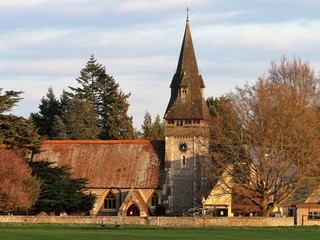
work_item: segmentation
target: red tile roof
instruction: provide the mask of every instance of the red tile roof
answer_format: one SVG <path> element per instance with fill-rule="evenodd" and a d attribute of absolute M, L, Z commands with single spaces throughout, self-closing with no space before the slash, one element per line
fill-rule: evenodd
<path fill-rule="evenodd" d="M 162 172 L 164 164 L 164 141 L 134 140 L 71 140 L 49 140 L 44 142 L 43 147 L 43 152 L 35 156 L 35 161 L 44 159 L 48 161 L 55 162 L 60 166 L 65 165 L 69 166 L 75 177 L 80 178 L 88 178 L 88 188 L 158 188 L 161 184 Z"/>
<path fill-rule="evenodd" d="M 305 203 L 303 204 L 298 204 L 297 203 L 296 208 L 310 208 L 315 209 L 313 208 L 320 209 L 320 204 L 314 203 Z"/>

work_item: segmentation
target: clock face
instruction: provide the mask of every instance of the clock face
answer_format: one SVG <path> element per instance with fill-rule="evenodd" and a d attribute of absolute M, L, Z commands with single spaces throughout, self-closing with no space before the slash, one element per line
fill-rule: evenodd
<path fill-rule="evenodd" d="M 179 145 L 179 150 L 182 151 L 186 151 L 188 148 L 188 146 L 186 142 L 181 142 Z"/>

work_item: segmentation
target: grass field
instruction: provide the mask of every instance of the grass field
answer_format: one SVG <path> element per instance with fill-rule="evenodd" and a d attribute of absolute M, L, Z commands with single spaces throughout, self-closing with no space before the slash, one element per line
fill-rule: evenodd
<path fill-rule="evenodd" d="M 102 228 L 100 226 L 88 225 L 63 225 L 41 224 L 0 224 L 0 239 L 3 240 L 74 240 L 99 240 L 106 239 L 110 240 L 143 239 L 203 239 L 226 240 L 262 240 L 266 239 L 277 240 L 291 240 L 295 239 L 308 240 L 320 240 L 320 227 L 275 227 L 245 228 L 223 227 L 201 228 L 172 228 L 137 226 L 123 226 L 116 228 L 109 226 Z"/>

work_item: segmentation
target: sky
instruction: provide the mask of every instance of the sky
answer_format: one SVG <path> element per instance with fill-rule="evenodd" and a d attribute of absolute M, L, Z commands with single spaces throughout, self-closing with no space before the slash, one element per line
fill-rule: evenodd
<path fill-rule="evenodd" d="M 124 93 L 132 93 L 128 100 L 130 105 L 128 114 L 133 117 L 134 127 L 140 129 L 146 111 L 150 112 L 153 118 L 158 114 L 163 118 L 170 96 L 170 84 L 176 69 L 186 22 L 188 3 L 190 26 L 199 69 L 206 85 L 205 97 L 218 97 L 243 86 L 247 82 L 253 85 L 259 76 L 266 76 L 271 61 L 279 62 L 284 55 L 289 59 L 297 57 L 304 61 L 308 61 L 318 76 L 320 68 L 320 0 L 189 0 L 21 0 L 0 0 L 0 86 L 2 92 L 10 90 L 23 91 L 23 99 L 12 109 L 12 114 L 28 117 L 31 112 L 38 112 L 41 98 L 45 96 L 50 86 L 58 99 L 63 89 L 68 90 L 68 86 L 78 86 L 75 79 L 80 76 L 80 70 L 84 68 L 91 54 L 106 68 L 106 72 L 114 78 Z"/>

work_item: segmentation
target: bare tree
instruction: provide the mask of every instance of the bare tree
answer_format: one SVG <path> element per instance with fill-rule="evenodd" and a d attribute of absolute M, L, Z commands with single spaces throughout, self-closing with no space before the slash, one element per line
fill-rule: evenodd
<path fill-rule="evenodd" d="M 286 201 L 295 195 L 299 189 L 304 188 L 311 190 L 319 186 L 320 170 L 320 148 L 319 93 L 319 79 L 315 75 L 308 62 L 304 63 L 295 58 L 290 62 L 284 57 L 278 65 L 272 61 L 268 76 L 259 78 L 256 84 L 252 85 L 247 84 L 242 88 L 237 88 L 235 93 L 230 93 L 227 97 L 231 104 L 225 106 L 221 106 L 222 110 L 213 117 L 211 143 L 214 166 L 218 168 L 232 164 L 234 168 L 224 168 L 233 170 L 229 172 L 233 179 L 233 185 L 227 188 L 233 191 L 237 190 L 237 195 L 243 195 L 260 208 L 260 215 L 269 216 L 273 209 Z"/>

